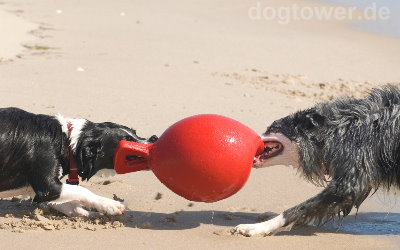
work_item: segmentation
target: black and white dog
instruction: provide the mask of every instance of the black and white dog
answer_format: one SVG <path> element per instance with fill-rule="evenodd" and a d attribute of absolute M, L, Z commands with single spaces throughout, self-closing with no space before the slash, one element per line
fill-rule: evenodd
<path fill-rule="evenodd" d="M 84 180 L 88 180 L 100 170 L 108 169 L 114 171 L 113 158 L 116 147 L 120 140 L 125 140 L 143 143 L 151 143 L 158 139 L 154 136 L 148 139 L 141 138 L 136 135 L 135 131 L 127 127 L 108 122 L 100 123 L 94 123 L 84 119 L 66 119 L 60 116 L 36 115 L 17 108 L 1 108 L 0 113 L 0 198 L 5 198 L 23 194 L 33 195 L 36 202 L 47 202 L 52 207 L 69 216 L 92 216 L 100 212 L 111 215 L 121 214 L 125 209 L 124 205 L 116 201 L 96 195 L 85 188 L 80 186 L 61 183 L 60 178 L 70 172 L 70 165 L 76 165 L 78 175 Z M 94 207 L 98 212 L 89 211 Z"/>
<path fill-rule="evenodd" d="M 392 86 L 386 86 L 381 89 L 375 89 L 364 99 L 344 98 L 328 103 L 321 103 L 310 109 L 295 113 L 272 123 L 263 135 L 265 150 L 263 154 L 255 159 L 254 168 L 276 165 L 290 165 L 297 166 L 308 180 L 316 184 L 321 184 L 326 186 L 322 192 L 300 204 L 285 211 L 273 219 L 261 223 L 240 225 L 233 229 L 231 233 L 251 236 L 259 234 L 269 235 L 296 224 L 322 223 L 338 215 L 347 216 L 354 206 L 357 210 L 366 197 L 380 188 L 387 190 L 400 187 L 400 90 Z"/>

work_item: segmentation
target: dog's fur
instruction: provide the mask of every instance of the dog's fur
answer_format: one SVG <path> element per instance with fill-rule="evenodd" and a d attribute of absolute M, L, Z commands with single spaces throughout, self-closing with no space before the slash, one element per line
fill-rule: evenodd
<path fill-rule="evenodd" d="M 95 195 L 88 190 L 80 186 L 70 185 L 61 183 L 60 178 L 69 173 L 70 148 L 77 165 L 78 173 L 82 180 L 88 180 L 100 170 L 108 169 L 113 170 L 113 158 L 116 147 L 120 140 L 125 140 L 143 143 L 152 143 L 158 138 L 154 136 L 149 139 L 140 138 L 136 135 L 135 131 L 127 127 L 108 122 L 102 123 L 94 123 L 84 119 L 66 119 L 60 116 L 36 115 L 17 108 L 1 108 L 0 116 L 0 198 L 5 198 L 10 196 L 29 193 L 34 195 L 34 202 L 47 202 L 56 209 L 70 216 L 86 216 L 99 214 L 85 209 L 95 208 L 99 212 L 113 215 L 122 213 L 124 209 L 123 205 L 116 201 Z M 72 132 L 68 131 L 68 123 L 72 124 Z"/>
<path fill-rule="evenodd" d="M 338 215 L 343 217 L 349 214 L 353 207 L 358 210 L 362 202 L 379 188 L 387 190 L 400 187 L 400 90 L 392 86 L 386 86 L 381 89 L 374 89 L 365 99 L 343 98 L 330 103 L 321 103 L 307 110 L 298 112 L 276 121 L 270 126 L 263 135 L 265 141 L 277 141 L 283 144 L 284 148 L 280 155 L 259 162 L 254 166 L 258 167 L 289 163 L 295 165 L 296 162 L 306 179 L 314 183 L 326 185 L 325 189 L 318 195 L 296 206 L 285 211 L 274 219 L 262 223 L 239 225 L 231 232 L 250 236 L 258 234 L 268 235 L 295 224 L 308 224 L 313 222 L 322 223 Z M 330 181 L 325 178 L 328 174 Z"/>

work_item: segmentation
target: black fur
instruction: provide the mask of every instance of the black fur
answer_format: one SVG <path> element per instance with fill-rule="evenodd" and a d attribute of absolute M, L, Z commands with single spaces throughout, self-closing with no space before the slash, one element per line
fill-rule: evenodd
<path fill-rule="evenodd" d="M 97 123 L 87 122 L 85 126 L 82 130 L 80 138 L 79 138 L 76 150 L 76 157 L 78 169 L 78 173 L 82 178 L 84 180 L 89 180 L 99 169 L 113 169 L 113 158 L 118 142 L 122 140 L 131 141 L 147 144 L 155 142 L 158 137 L 153 136 L 147 139 L 136 136 L 136 131 L 124 126 L 109 122 Z M 120 128 L 122 128 L 130 132 L 134 137 L 129 135 Z"/>
<path fill-rule="evenodd" d="M 288 210 L 283 213 L 287 225 L 296 224 L 306 224 L 315 221 L 319 223 L 332 219 L 337 215 L 347 216 L 354 206 L 357 210 L 372 191 L 382 188 L 387 190 L 400 187 L 400 90 L 392 86 L 386 86 L 382 89 L 374 89 L 365 99 L 343 98 L 330 103 L 321 103 L 310 109 L 296 113 L 275 122 L 267 129 L 266 134 L 273 133 L 282 133 L 298 145 L 300 168 L 306 178 L 316 184 L 326 185 L 325 189 L 318 195 Z M 326 169 L 332 180 L 326 181 L 320 169 Z"/>
<path fill-rule="evenodd" d="M 17 108 L 1 108 L 0 114 L 0 192 L 31 185 L 36 194 L 34 201 L 41 202 L 54 200 L 59 198 L 62 184 L 59 179 L 60 168 L 64 176 L 69 173 L 69 138 L 62 130 L 60 122 L 53 116 L 32 114 Z M 79 174 L 83 180 L 89 180 L 98 170 L 108 168 L 113 170 L 113 155 L 118 142 L 124 140 L 146 143 L 153 143 L 158 138 L 154 136 L 147 140 L 136 136 L 135 131 L 126 127 L 109 122 L 103 123 L 94 123 L 87 121 L 79 137 L 75 154 Z M 130 132 L 133 137 L 124 132 L 121 128 Z"/>

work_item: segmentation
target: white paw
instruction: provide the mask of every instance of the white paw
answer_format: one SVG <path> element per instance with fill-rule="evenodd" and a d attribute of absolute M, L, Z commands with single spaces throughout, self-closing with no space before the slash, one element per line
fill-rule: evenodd
<path fill-rule="evenodd" d="M 98 212 L 93 211 L 89 211 L 84 208 L 81 205 L 79 208 L 78 206 L 75 210 L 76 215 L 72 216 L 69 217 L 79 216 L 90 217 L 92 218 L 101 216 L 100 215 L 100 213 Z"/>
<path fill-rule="evenodd" d="M 240 234 L 249 237 L 261 234 L 265 236 L 270 235 L 277 232 L 281 230 L 285 224 L 285 220 L 282 214 L 281 214 L 272 219 L 265 222 L 258 223 L 254 224 L 242 224 L 237 226 L 231 230 L 232 235 L 233 234 Z"/>
<path fill-rule="evenodd" d="M 99 197 L 96 201 L 92 203 L 93 206 L 96 210 L 105 214 L 112 215 L 120 215 L 124 212 L 125 208 L 125 206 L 121 203 L 117 201 L 103 197 Z"/>
<path fill-rule="evenodd" d="M 256 224 L 242 224 L 237 226 L 231 230 L 231 233 L 234 234 L 238 234 L 243 235 L 249 237 L 254 236 L 260 234 L 268 235 L 272 232 L 269 232 L 265 230 L 264 229 L 260 223 Z"/>
<path fill-rule="evenodd" d="M 72 202 L 63 203 L 59 204 L 49 203 L 49 206 L 70 217 L 84 216 L 85 217 L 96 217 L 100 214 L 97 212 L 89 211 L 83 208 L 83 207 L 79 202 L 75 201 L 70 201 Z"/>

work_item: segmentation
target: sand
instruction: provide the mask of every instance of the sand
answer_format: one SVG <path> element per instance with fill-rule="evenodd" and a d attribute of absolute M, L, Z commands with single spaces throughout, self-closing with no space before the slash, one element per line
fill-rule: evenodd
<path fill-rule="evenodd" d="M 39 113 L 54 114 L 60 113 L 68 117 L 82 117 L 95 121 L 112 121 L 135 128 L 141 136 L 160 135 L 169 125 L 187 116 L 202 113 L 216 113 L 234 118 L 261 132 L 274 120 L 320 101 L 327 101 L 344 94 L 361 97 L 371 88 L 387 82 L 399 84 L 400 47 L 397 39 L 354 30 L 347 23 L 310 21 L 281 25 L 274 22 L 249 20 L 247 10 L 257 2 L 242 1 L 118 1 L 70 1 L 58 2 L 46 0 L 38 2 L 18 0 L 1 2 L 0 18 L 7 17 L 6 32 L 12 41 L 0 44 L 1 107 L 15 106 Z M 174 194 L 161 184 L 151 172 L 140 172 L 117 176 L 109 179 L 95 178 L 84 185 L 94 192 L 107 197 L 123 200 L 129 209 L 123 216 L 98 218 L 93 220 L 66 218 L 43 205 L 31 204 L 30 199 L 12 198 L 0 202 L 0 245 L 2 249 L 111 249 L 222 249 L 322 249 L 388 249 L 399 247 L 398 225 L 399 211 L 394 198 L 388 200 L 382 195 L 367 200 L 360 209 L 357 222 L 353 213 L 345 220 L 344 225 L 319 228 L 310 226 L 297 228 L 274 236 L 249 238 L 229 235 L 228 231 L 237 224 L 256 222 L 258 214 L 269 211 L 278 213 L 316 194 L 322 190 L 296 176 L 296 171 L 282 166 L 253 171 L 247 183 L 239 193 L 225 200 L 210 204 L 190 202 Z M 294 3 L 294 1 L 260 1 L 275 6 Z M 304 5 L 323 6 L 318 2 L 295 1 Z"/>
<path fill-rule="evenodd" d="M 0 63 L 2 62 L 11 61 L 16 57 L 20 56 L 21 48 L 21 41 L 25 41 L 31 39 L 29 32 L 37 28 L 37 25 L 16 16 L 21 14 L 21 12 L 16 10 L 14 13 L 10 13 L 0 10 L 0 20 L 1 18 L 0 27 L 0 34 L 2 34 L 0 49 Z"/>

